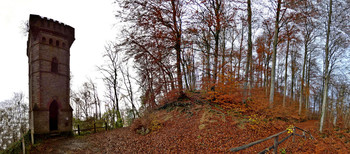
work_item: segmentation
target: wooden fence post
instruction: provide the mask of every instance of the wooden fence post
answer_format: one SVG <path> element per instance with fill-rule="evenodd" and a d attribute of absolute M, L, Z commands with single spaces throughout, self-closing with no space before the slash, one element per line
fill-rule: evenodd
<path fill-rule="evenodd" d="M 107 132 L 107 122 L 105 122 L 105 129 Z"/>
<path fill-rule="evenodd" d="M 94 123 L 94 133 L 96 133 L 96 123 Z"/>
<path fill-rule="evenodd" d="M 77 125 L 78 127 L 78 135 L 80 135 L 80 129 L 79 125 Z"/>
<path fill-rule="evenodd" d="M 295 138 L 295 126 L 293 129 L 293 137 L 292 140 L 294 144 Z"/>
<path fill-rule="evenodd" d="M 303 133 L 304 139 L 306 139 L 306 136 L 304 130 Z"/>
<path fill-rule="evenodd" d="M 22 135 L 22 148 L 23 154 L 25 154 L 26 153 L 25 148 L 25 144 L 24 135 Z"/>
<path fill-rule="evenodd" d="M 279 154 L 277 153 L 278 151 L 277 152 L 278 148 L 278 136 L 276 136 L 274 142 L 274 154 Z"/>

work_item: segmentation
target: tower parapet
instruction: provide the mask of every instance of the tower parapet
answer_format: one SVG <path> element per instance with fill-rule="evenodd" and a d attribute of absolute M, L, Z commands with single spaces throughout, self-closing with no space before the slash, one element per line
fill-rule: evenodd
<path fill-rule="evenodd" d="M 29 24 L 30 32 L 35 39 L 38 37 L 38 33 L 41 31 L 45 32 L 46 33 L 50 33 L 53 35 L 61 37 L 67 39 L 67 43 L 65 47 L 70 48 L 75 39 L 75 30 L 74 28 L 70 26 L 55 20 L 37 15 L 32 14 L 30 15 Z M 44 39 L 48 40 L 50 39 L 46 38 Z M 54 40 L 53 43 L 54 44 L 55 44 Z"/>

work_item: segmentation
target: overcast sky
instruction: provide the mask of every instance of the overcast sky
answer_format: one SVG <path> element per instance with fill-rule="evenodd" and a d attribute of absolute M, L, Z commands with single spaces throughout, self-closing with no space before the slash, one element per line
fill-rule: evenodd
<path fill-rule="evenodd" d="M 114 25 L 117 23 L 114 14 L 115 9 L 113 6 L 113 0 L 24 0 L 1 0 L 0 3 L 0 88 L 0 102 L 11 98 L 14 92 L 23 92 L 28 98 L 28 59 L 26 55 L 26 44 L 27 38 L 22 30 L 23 25 L 29 18 L 29 14 L 35 14 L 62 22 L 75 28 L 75 41 L 72 46 L 70 51 L 71 55 L 71 71 L 73 75 L 72 82 L 72 88 L 75 89 L 87 80 L 87 76 L 93 79 L 98 79 L 96 65 L 102 65 L 102 53 L 107 42 L 115 39 L 118 27 Z"/>

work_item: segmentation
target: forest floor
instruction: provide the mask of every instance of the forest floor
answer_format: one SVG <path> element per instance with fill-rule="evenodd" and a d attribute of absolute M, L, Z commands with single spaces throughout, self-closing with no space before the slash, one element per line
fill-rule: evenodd
<path fill-rule="evenodd" d="M 132 126 L 123 128 L 100 132 L 92 134 L 67 138 L 55 138 L 49 139 L 31 148 L 30 153 L 227 153 L 231 148 L 241 146 L 257 140 L 262 139 L 282 131 L 292 125 L 299 127 L 310 132 L 315 139 L 305 139 L 301 137 L 295 137 L 295 142 L 290 138 L 278 147 L 279 152 L 294 153 L 350 153 L 350 131 L 330 128 L 325 130 L 322 134 L 318 132 L 318 120 L 308 120 L 284 114 L 287 112 L 273 112 L 273 116 L 266 114 L 273 110 L 262 111 L 225 109 L 221 106 L 204 103 L 196 103 L 189 101 L 174 103 L 157 110 L 147 113 L 140 119 L 136 120 Z M 270 140 L 241 151 L 238 153 L 256 153 L 268 147 L 273 145 L 273 140 Z"/>

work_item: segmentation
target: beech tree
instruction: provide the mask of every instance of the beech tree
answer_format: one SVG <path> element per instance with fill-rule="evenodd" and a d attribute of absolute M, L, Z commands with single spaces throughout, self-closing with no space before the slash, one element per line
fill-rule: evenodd
<path fill-rule="evenodd" d="M 277 7 L 276 12 L 275 23 L 273 43 L 272 63 L 271 78 L 270 85 L 271 83 L 270 90 L 270 94 L 269 98 L 270 106 L 271 107 L 274 101 L 275 80 L 276 64 L 276 56 L 277 52 L 278 38 L 280 20 L 281 6 L 282 1 L 281 0 L 277 0 Z"/>
<path fill-rule="evenodd" d="M 198 17 L 200 21 L 198 22 L 203 24 L 203 29 L 202 27 L 203 34 L 207 35 L 204 40 L 207 48 L 207 52 L 209 52 L 213 47 L 213 54 L 214 58 L 213 67 L 213 76 L 212 83 L 215 84 L 217 80 L 218 73 L 219 67 L 219 56 L 220 38 L 222 32 L 225 25 L 225 19 L 224 15 L 225 1 L 221 0 L 210 0 L 208 1 L 201 1 L 197 2 L 196 0 L 195 4 L 199 7 L 199 9 L 195 11 L 198 12 L 199 16 Z M 210 68 L 210 53 L 207 53 L 207 68 Z M 212 39 L 207 37 L 213 37 L 214 43 L 208 42 Z"/>
<path fill-rule="evenodd" d="M 272 58 L 271 46 L 274 35 L 272 26 L 271 28 L 270 25 L 270 19 L 265 19 L 267 20 L 264 20 L 262 24 L 263 24 L 264 29 L 263 36 L 264 40 L 266 43 L 266 50 L 261 50 L 266 52 L 263 53 L 264 65 L 264 69 L 263 67 L 264 73 L 264 84 L 263 84 L 265 88 L 266 95 L 268 95 L 269 89 L 268 90 L 269 84 L 269 77 L 270 71 L 271 71 L 269 66 L 271 58 Z"/>
<path fill-rule="evenodd" d="M 287 93 L 286 95 L 288 85 L 287 80 L 288 82 L 288 58 L 290 53 L 290 49 L 293 39 L 294 41 L 299 38 L 296 37 L 297 29 L 295 26 L 291 24 L 292 25 L 291 27 L 288 23 L 285 28 L 285 31 L 283 35 L 283 39 L 285 39 L 287 44 L 286 45 L 285 59 L 284 68 L 284 80 L 283 97 L 283 101 L 282 103 L 284 108 L 286 105 L 286 101 Z"/>
<path fill-rule="evenodd" d="M 244 102 L 247 98 L 249 94 L 250 96 L 250 91 L 249 93 L 247 88 L 248 82 L 248 76 L 250 73 L 250 82 L 252 82 L 252 75 L 253 71 L 250 69 L 252 58 L 252 18 L 251 1 L 249 0 L 247 0 L 247 12 L 248 16 L 247 20 L 248 26 L 248 45 L 247 58 L 245 74 L 244 92 L 244 98 L 242 99 L 245 99 Z M 250 90 L 251 86 L 249 89 Z"/>
<path fill-rule="evenodd" d="M 328 101 L 328 96 L 329 84 L 331 77 L 332 73 L 334 73 L 340 65 L 339 62 L 341 62 L 342 57 L 344 57 L 345 49 L 349 47 L 350 38 L 350 33 L 348 27 L 348 23 L 347 21 L 350 17 L 348 13 L 344 13 L 350 10 L 350 3 L 347 1 L 340 1 L 342 0 L 336 1 L 330 0 L 328 5 L 326 5 L 328 10 L 327 14 L 326 41 L 325 45 L 324 66 L 323 77 L 324 79 L 323 88 L 322 105 L 320 123 L 320 127 L 319 131 L 322 132 L 326 115 L 326 108 Z M 337 8 L 333 11 L 333 8 Z M 345 70 L 340 70 L 343 71 Z"/>
<path fill-rule="evenodd" d="M 327 12 L 324 3 L 318 3 L 314 0 L 300 1 L 284 1 L 280 0 L 260 1 L 253 1 L 249 0 L 239 1 L 208 0 L 204 1 L 192 0 L 188 1 L 178 0 L 159 1 L 155 0 L 148 1 L 142 0 L 128 1 L 116 0 L 122 9 L 117 13 L 116 17 L 126 23 L 118 45 L 128 60 L 132 59 L 138 74 L 138 83 L 141 87 L 141 103 L 144 108 L 160 106 L 161 100 L 172 91 L 179 90 L 176 94 L 181 96 L 181 91 L 196 90 L 198 84 L 202 86 L 200 90 L 208 93 L 217 102 L 220 94 L 216 95 L 227 86 L 240 87 L 239 91 L 243 91 L 243 96 L 241 100 L 245 101 L 250 95 L 249 90 L 256 88 L 264 88 L 270 107 L 273 107 L 275 93 L 279 92 L 284 95 L 282 105 L 286 106 L 297 100 L 300 108 L 296 111 L 301 115 L 303 111 L 309 112 L 312 106 L 314 113 L 319 111 L 320 101 L 325 101 L 319 97 L 324 81 L 320 80 L 322 64 L 320 50 L 325 45 L 326 36 L 322 30 L 322 23 L 326 21 L 323 12 Z M 342 10 L 347 10 L 348 2 L 343 0 L 337 0 L 337 11 L 331 16 L 336 21 L 331 24 L 328 49 L 329 68 L 328 72 L 330 77 L 339 73 L 339 64 L 342 60 L 341 54 L 348 44 L 347 27 L 346 22 L 348 18 Z M 267 12 L 254 7 L 260 5 L 271 10 Z M 335 103 L 329 105 L 337 106 L 336 101 L 340 95 L 332 99 Z M 338 113 L 338 111 L 325 109 L 329 112 Z M 332 91 L 337 88 L 331 85 Z M 242 86 L 235 86 L 241 83 L 245 84 Z M 127 85 L 128 78 L 124 75 Z M 307 110 L 302 110 L 303 106 Z"/>
<path fill-rule="evenodd" d="M 300 115 L 301 113 L 302 105 L 304 100 L 303 98 L 304 94 L 305 72 L 307 71 L 306 68 L 307 61 L 309 54 L 310 46 L 315 40 L 317 36 L 316 28 L 315 23 L 316 9 L 314 6 L 313 2 L 308 0 L 304 0 L 300 6 L 300 10 L 301 14 L 297 20 L 301 26 L 301 33 L 303 38 L 304 50 L 304 54 L 303 63 L 301 71 L 302 71 L 301 78 L 300 88 L 299 105 L 299 110 L 298 114 Z"/>
<path fill-rule="evenodd" d="M 125 50 L 128 50 L 128 54 L 136 59 L 148 59 L 152 62 L 146 65 L 153 64 L 160 69 L 159 71 L 163 74 L 167 74 L 168 78 L 162 78 L 166 80 L 166 82 L 171 84 L 171 90 L 175 90 L 173 69 L 176 69 L 176 73 L 177 85 L 180 97 L 183 95 L 183 86 L 181 65 L 182 59 L 181 61 L 183 46 L 182 34 L 183 32 L 183 23 L 182 18 L 184 15 L 183 9 L 184 1 L 173 0 L 167 1 L 159 1 L 155 0 L 149 1 L 142 0 L 132 1 L 122 1 L 116 0 L 123 9 L 123 11 L 116 14 L 131 26 L 125 29 L 124 28 L 125 39 L 123 44 L 130 46 Z M 167 88 L 160 85 L 161 90 Z M 175 57 L 173 60 L 173 53 L 175 53 Z M 144 58 L 144 56 L 148 56 L 148 58 Z M 162 94 L 162 90 L 158 94 Z M 163 79 L 156 79 L 161 81 Z M 175 63 L 172 63 L 174 59 Z"/>

